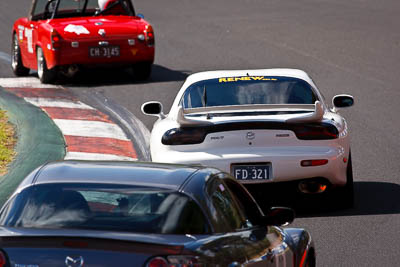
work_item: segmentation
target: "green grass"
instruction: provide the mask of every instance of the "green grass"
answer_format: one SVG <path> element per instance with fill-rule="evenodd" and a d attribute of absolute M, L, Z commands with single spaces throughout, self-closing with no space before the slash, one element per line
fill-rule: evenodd
<path fill-rule="evenodd" d="M 7 167 L 13 159 L 15 155 L 14 147 L 16 143 L 15 134 L 13 126 L 8 122 L 8 119 L 5 111 L 0 110 L 0 175 L 3 175 L 7 173 Z"/>

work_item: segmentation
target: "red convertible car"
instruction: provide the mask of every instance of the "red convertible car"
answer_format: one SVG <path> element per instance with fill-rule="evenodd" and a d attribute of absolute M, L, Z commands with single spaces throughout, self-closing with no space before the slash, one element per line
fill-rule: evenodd
<path fill-rule="evenodd" d="M 146 80 L 150 75 L 155 52 L 154 43 L 154 34 L 152 26 L 140 16 L 136 14 L 131 0 L 33 0 L 31 11 L 28 17 L 18 19 L 13 25 L 12 52 L 12 68 L 16 76 L 25 76 L 29 74 L 30 69 L 37 70 L 38 76 L 42 83 L 53 83 L 60 72 L 70 77 L 77 72 L 81 66 L 91 67 L 102 66 L 115 66 L 132 67 L 136 78 L 140 80 Z"/>

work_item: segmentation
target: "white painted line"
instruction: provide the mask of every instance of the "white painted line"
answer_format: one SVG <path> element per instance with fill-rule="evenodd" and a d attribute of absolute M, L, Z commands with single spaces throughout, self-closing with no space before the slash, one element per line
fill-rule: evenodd
<path fill-rule="evenodd" d="M 137 161 L 137 159 L 128 157 L 115 155 L 109 154 L 92 153 L 78 152 L 67 152 L 65 158 L 63 159 L 68 160 L 96 160 L 115 161 Z"/>
<path fill-rule="evenodd" d="M 24 100 L 36 106 L 41 107 L 52 107 L 65 108 L 86 109 L 94 109 L 94 108 L 79 101 L 76 102 L 67 100 L 62 100 L 51 98 L 30 97 L 25 97 Z"/>
<path fill-rule="evenodd" d="M 78 136 L 91 137 L 110 138 L 123 140 L 130 141 L 120 127 L 115 124 L 108 123 L 97 121 L 72 120 L 71 120 L 54 119 L 55 124 L 58 126 L 63 134 L 64 135 Z"/>
<path fill-rule="evenodd" d="M 62 87 L 56 85 L 42 84 L 38 78 L 34 77 L 22 77 L 18 78 L 0 78 L 0 86 L 5 87 L 10 87 L 39 88 L 60 88 Z"/>
<path fill-rule="evenodd" d="M 9 53 L 0 52 L 0 59 L 1 59 L 7 62 L 7 63 L 11 63 L 11 55 L 7 54 Z"/>

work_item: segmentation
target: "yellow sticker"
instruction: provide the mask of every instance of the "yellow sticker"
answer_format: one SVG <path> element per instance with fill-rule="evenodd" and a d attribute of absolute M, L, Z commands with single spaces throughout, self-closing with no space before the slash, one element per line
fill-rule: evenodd
<path fill-rule="evenodd" d="M 268 78 L 264 76 L 246 76 L 242 77 L 235 77 L 223 78 L 219 78 L 219 81 L 220 83 L 225 82 L 229 82 L 246 81 L 277 81 L 277 79 L 273 78 Z"/>
<path fill-rule="evenodd" d="M 131 48 L 131 52 L 133 56 L 137 56 L 136 55 L 138 51 L 138 49 L 134 49 L 136 48 L 132 49 Z"/>

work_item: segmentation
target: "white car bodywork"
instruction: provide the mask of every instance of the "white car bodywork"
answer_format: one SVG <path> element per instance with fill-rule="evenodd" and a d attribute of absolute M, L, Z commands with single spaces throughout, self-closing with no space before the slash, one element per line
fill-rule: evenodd
<path fill-rule="evenodd" d="M 142 107 L 142 111 L 148 115 L 158 116 L 151 133 L 150 146 L 152 161 L 159 162 L 206 165 L 216 167 L 229 173 L 236 177 L 244 178 L 247 171 L 270 172 L 267 180 L 263 175 L 241 180 L 245 184 L 297 181 L 303 181 L 309 179 L 321 178 L 329 183 L 319 185 L 315 192 L 324 191 L 326 186 L 343 187 L 353 183 L 348 171 L 350 152 L 349 135 L 345 119 L 337 113 L 337 106 L 330 109 L 310 77 L 304 71 L 292 69 L 261 69 L 259 70 L 217 71 L 203 72 L 191 75 L 187 79 L 178 93 L 168 115 L 163 114 L 161 103 L 153 101 L 145 103 Z M 295 78 L 304 81 L 310 85 L 317 101 L 313 104 L 263 104 L 201 107 L 184 109 L 182 102 L 186 89 L 196 82 L 223 77 L 276 77 Z M 300 140 L 288 125 L 300 128 L 309 123 L 322 124 L 337 128 L 337 138 L 322 140 Z M 173 134 L 176 129 L 203 129 L 210 129 L 203 142 L 192 144 L 165 145 L 162 141 L 163 137 L 169 130 Z M 255 165 L 264 164 L 270 166 L 269 170 L 263 169 L 232 170 L 235 164 Z M 350 95 L 340 95 L 335 97 L 338 101 L 344 99 L 354 101 Z M 159 110 L 148 111 L 157 104 L 159 105 Z M 318 166 L 302 166 L 302 161 L 309 161 L 304 163 Z M 272 114 L 280 112 L 284 114 Z M 309 162 L 315 160 L 314 164 Z"/>

